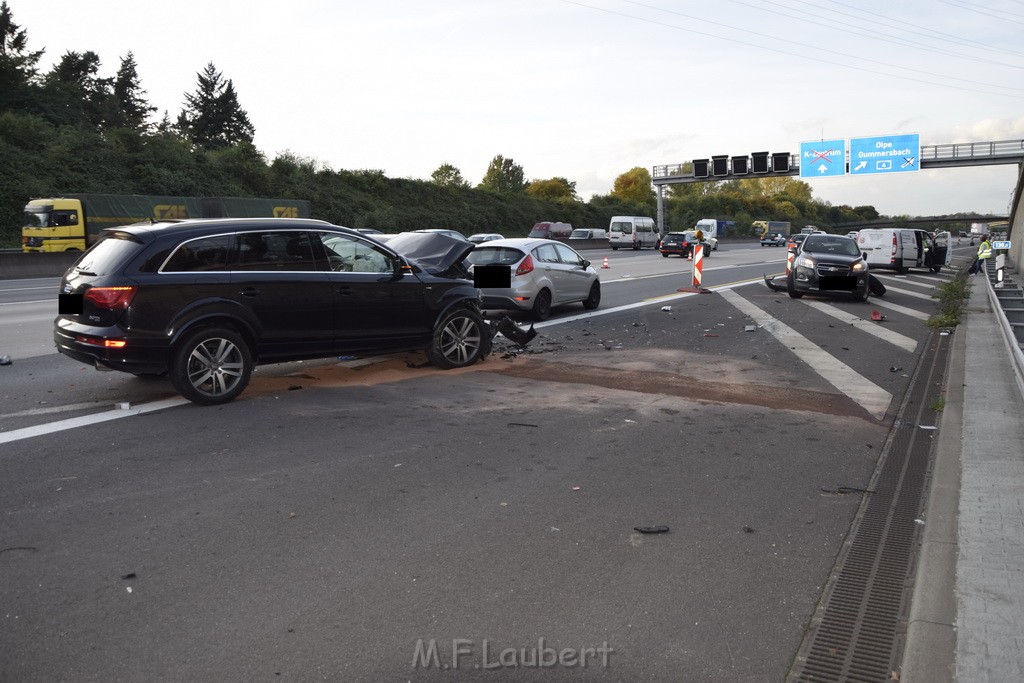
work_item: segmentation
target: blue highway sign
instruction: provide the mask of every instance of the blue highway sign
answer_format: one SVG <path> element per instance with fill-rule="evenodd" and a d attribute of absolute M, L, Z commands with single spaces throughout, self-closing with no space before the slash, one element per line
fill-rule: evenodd
<path fill-rule="evenodd" d="M 881 136 L 850 139 L 850 175 L 858 175 L 920 171 L 920 149 L 919 134 Z"/>
<path fill-rule="evenodd" d="M 836 176 L 844 176 L 846 172 L 846 140 L 834 140 L 807 142 L 802 142 L 800 146 L 800 178 L 806 178 Z"/>
<path fill-rule="evenodd" d="M 1011 247 L 1011 241 L 994 241 L 992 244 L 992 248 L 995 250 L 1009 250 Z"/>

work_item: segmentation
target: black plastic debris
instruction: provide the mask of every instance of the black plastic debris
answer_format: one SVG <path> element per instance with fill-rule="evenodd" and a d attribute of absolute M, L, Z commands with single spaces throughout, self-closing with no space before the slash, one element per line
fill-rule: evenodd
<path fill-rule="evenodd" d="M 532 324 L 528 329 L 524 329 L 515 323 L 506 315 L 501 317 L 497 323 L 492 325 L 492 334 L 501 334 L 519 346 L 524 347 L 538 335 Z"/>
<path fill-rule="evenodd" d="M 12 361 L 9 355 L 0 356 L 0 366 L 8 366 L 12 365 Z"/>
<path fill-rule="evenodd" d="M 638 526 L 633 529 L 642 534 L 655 534 L 666 533 L 670 531 L 669 526 Z"/>
<path fill-rule="evenodd" d="M 886 288 L 880 280 L 873 275 L 869 274 L 869 290 L 872 295 L 878 297 L 884 296 L 886 292 Z"/>

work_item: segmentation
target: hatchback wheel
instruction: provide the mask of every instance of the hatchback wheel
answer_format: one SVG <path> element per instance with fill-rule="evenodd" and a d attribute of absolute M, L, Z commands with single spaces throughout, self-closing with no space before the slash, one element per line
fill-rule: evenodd
<path fill-rule="evenodd" d="M 436 327 L 428 355 L 434 365 L 443 369 L 466 367 L 478 361 L 490 351 L 490 336 L 488 327 L 479 313 L 468 308 L 461 308 L 448 312 Z"/>
<path fill-rule="evenodd" d="M 552 299 L 550 292 L 546 289 L 542 289 L 535 297 L 533 307 L 531 311 L 532 318 L 537 321 L 544 321 L 550 316 Z"/>
<path fill-rule="evenodd" d="M 582 301 L 583 307 L 588 310 L 592 310 L 597 309 L 600 304 L 601 298 L 601 290 L 599 281 L 595 281 L 591 287 L 587 298 Z"/>
<path fill-rule="evenodd" d="M 202 328 L 188 335 L 176 346 L 170 372 L 171 381 L 178 392 L 189 400 L 202 405 L 214 405 L 231 401 L 247 387 L 253 365 L 247 343 L 236 331 L 224 328 Z"/>

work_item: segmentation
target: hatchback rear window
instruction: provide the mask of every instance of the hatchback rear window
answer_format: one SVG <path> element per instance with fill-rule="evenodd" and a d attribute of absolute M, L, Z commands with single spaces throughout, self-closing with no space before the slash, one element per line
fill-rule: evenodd
<path fill-rule="evenodd" d="M 524 253 L 517 249 L 509 247 L 478 247 L 468 255 L 467 260 L 474 265 L 512 265 L 519 262 L 523 258 Z"/>
<path fill-rule="evenodd" d="M 96 275 L 106 275 L 118 271 L 128 260 L 136 255 L 144 246 L 133 236 L 127 233 L 118 233 L 111 234 L 98 242 L 85 252 L 74 268 L 80 272 Z"/>

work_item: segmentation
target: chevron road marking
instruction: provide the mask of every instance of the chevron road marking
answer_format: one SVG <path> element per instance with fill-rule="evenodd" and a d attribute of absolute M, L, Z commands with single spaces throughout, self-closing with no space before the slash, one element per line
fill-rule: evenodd
<path fill-rule="evenodd" d="M 758 325 L 771 333 L 782 343 L 788 347 L 813 370 L 842 393 L 850 397 L 877 419 L 883 419 L 892 398 L 891 394 L 855 371 L 785 324 L 770 315 L 732 290 L 723 290 L 719 292 L 724 299 L 753 319 Z"/>
<path fill-rule="evenodd" d="M 903 349 L 912 352 L 916 349 L 918 341 L 874 323 L 852 315 L 847 311 L 821 302 L 804 300 L 803 303 L 821 312 L 851 325 L 856 328 Z"/>

